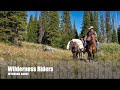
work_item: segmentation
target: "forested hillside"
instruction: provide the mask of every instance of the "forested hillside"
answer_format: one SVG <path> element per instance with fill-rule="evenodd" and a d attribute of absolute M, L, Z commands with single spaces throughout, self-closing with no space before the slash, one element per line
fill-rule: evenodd
<path fill-rule="evenodd" d="M 119 28 L 115 28 L 115 19 L 112 15 L 111 17 L 110 11 L 106 11 L 106 12 L 99 15 L 98 11 L 84 11 L 83 17 L 80 17 L 83 19 L 82 24 L 82 28 L 81 32 L 78 32 L 77 28 L 76 30 L 76 22 L 74 21 L 73 27 L 71 21 L 71 16 L 70 11 L 63 11 L 61 16 L 60 17 L 58 11 L 41 11 L 39 16 L 37 10 L 35 16 L 31 15 L 29 19 L 29 21 L 27 24 L 27 11 L 0 11 L 0 41 L 3 42 L 10 43 L 20 45 L 20 43 L 18 44 L 18 42 L 23 41 L 48 45 L 65 49 L 68 42 L 70 40 L 74 38 L 80 38 L 85 36 L 88 31 L 88 29 L 91 25 L 95 27 L 94 28 L 98 35 L 98 41 L 102 43 L 104 42 L 108 43 L 113 42 L 120 42 L 119 39 L 120 35 L 119 34 Z M 79 35 L 77 34 L 80 33 Z"/>

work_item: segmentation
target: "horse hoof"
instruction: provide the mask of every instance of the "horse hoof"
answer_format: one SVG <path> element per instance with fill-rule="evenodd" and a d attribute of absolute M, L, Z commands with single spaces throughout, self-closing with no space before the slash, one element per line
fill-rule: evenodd
<path fill-rule="evenodd" d="M 87 62 L 87 60 L 84 61 Z"/>

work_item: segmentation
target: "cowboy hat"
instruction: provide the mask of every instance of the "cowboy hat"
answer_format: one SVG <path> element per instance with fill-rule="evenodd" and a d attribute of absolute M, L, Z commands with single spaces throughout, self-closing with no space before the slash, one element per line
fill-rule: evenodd
<path fill-rule="evenodd" d="M 93 29 L 95 27 L 91 26 L 90 27 L 89 29 Z"/>

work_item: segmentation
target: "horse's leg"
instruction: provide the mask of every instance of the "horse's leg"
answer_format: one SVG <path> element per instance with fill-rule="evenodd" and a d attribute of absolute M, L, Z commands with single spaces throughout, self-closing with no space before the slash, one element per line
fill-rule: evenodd
<path fill-rule="evenodd" d="M 81 61 L 81 51 L 79 51 L 79 58 Z"/>
<path fill-rule="evenodd" d="M 89 61 L 93 59 L 93 55 L 91 51 L 89 52 L 90 56 L 90 57 Z"/>
<path fill-rule="evenodd" d="M 80 58 L 83 59 L 82 54 L 82 48 L 80 51 Z"/>
<path fill-rule="evenodd" d="M 82 48 L 80 52 L 81 54 L 81 59 L 83 59 L 83 53 Z"/>
<path fill-rule="evenodd" d="M 78 52 L 79 58 L 80 60 L 80 52 Z"/>
<path fill-rule="evenodd" d="M 81 50 L 81 59 L 83 59 L 83 52 Z"/>
<path fill-rule="evenodd" d="M 93 60 L 93 54 L 91 52 L 91 60 Z"/>
<path fill-rule="evenodd" d="M 75 54 L 73 54 L 73 60 L 75 60 Z"/>
<path fill-rule="evenodd" d="M 76 52 L 76 60 L 77 60 L 79 52 Z"/>
<path fill-rule="evenodd" d="M 75 52 L 72 52 L 73 56 L 73 61 L 75 58 Z"/>
<path fill-rule="evenodd" d="M 92 55 L 90 51 L 89 63 L 90 62 L 92 58 L 91 59 Z"/>
<path fill-rule="evenodd" d="M 92 59 L 94 62 L 95 57 L 96 49 L 93 49 L 92 54 Z"/>
<path fill-rule="evenodd" d="M 80 59 L 82 59 L 82 52 L 80 50 Z"/>
<path fill-rule="evenodd" d="M 75 61 L 77 59 L 77 55 L 75 51 Z"/>
<path fill-rule="evenodd" d="M 92 52 L 91 57 L 92 63 L 94 60 L 94 54 Z"/>
<path fill-rule="evenodd" d="M 90 63 L 90 52 L 88 52 L 88 59 Z"/>
<path fill-rule="evenodd" d="M 76 60 L 77 58 L 77 53 L 75 51 L 73 54 L 73 60 Z"/>
<path fill-rule="evenodd" d="M 76 61 L 76 52 L 74 52 L 74 58 Z"/>
<path fill-rule="evenodd" d="M 93 54 L 93 61 L 95 58 L 95 54 Z"/>

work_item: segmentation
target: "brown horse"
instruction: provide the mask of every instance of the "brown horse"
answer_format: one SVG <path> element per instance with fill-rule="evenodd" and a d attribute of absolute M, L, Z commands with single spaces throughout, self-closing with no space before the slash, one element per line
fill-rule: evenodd
<path fill-rule="evenodd" d="M 96 43 L 95 35 L 90 35 L 92 36 L 88 37 L 90 39 L 87 39 L 87 46 L 86 51 L 88 54 L 88 59 L 90 63 L 90 60 L 94 60 L 95 53 L 97 52 Z"/>
<path fill-rule="evenodd" d="M 73 59 L 77 60 L 79 54 L 80 60 L 82 57 L 82 49 L 79 49 L 79 47 L 76 42 L 70 41 L 70 49 L 73 55 Z"/>

